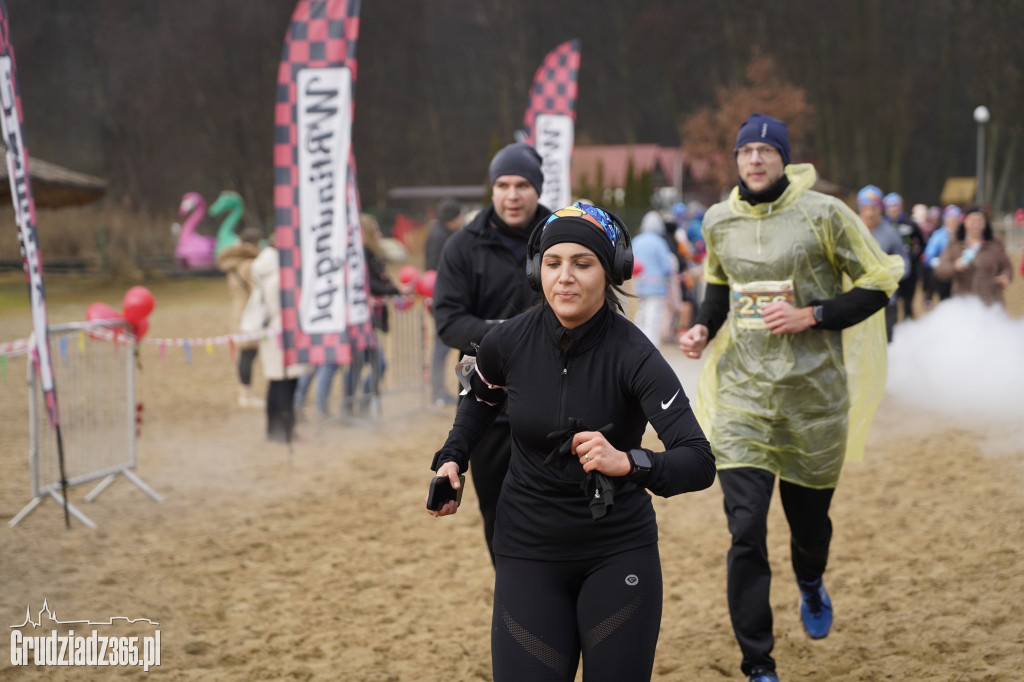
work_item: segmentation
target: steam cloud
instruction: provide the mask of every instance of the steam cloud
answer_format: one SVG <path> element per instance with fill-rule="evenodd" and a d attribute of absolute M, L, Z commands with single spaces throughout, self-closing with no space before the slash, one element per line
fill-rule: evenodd
<path fill-rule="evenodd" d="M 992 421 L 1024 421 L 1024 319 L 1010 318 L 1001 306 L 985 306 L 975 297 L 958 297 L 945 300 L 923 318 L 902 322 L 895 327 L 893 340 L 890 346 L 887 392 L 907 403 L 947 414 Z"/>

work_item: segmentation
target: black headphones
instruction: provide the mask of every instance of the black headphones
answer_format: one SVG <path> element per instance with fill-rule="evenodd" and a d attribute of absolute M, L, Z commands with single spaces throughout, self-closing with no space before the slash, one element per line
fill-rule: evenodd
<path fill-rule="evenodd" d="M 611 220 L 611 224 L 616 234 L 610 277 L 614 285 L 621 285 L 624 281 L 632 278 L 634 263 L 634 259 L 629 232 L 622 221 L 613 213 L 602 208 L 592 207 L 608 216 Z M 526 278 L 532 289 L 538 291 L 542 289 L 540 276 L 541 266 L 540 240 L 544 229 L 555 214 L 550 214 L 539 221 L 532 231 L 528 241 L 526 263 Z M 580 208 L 590 205 L 575 202 L 572 207 Z"/>

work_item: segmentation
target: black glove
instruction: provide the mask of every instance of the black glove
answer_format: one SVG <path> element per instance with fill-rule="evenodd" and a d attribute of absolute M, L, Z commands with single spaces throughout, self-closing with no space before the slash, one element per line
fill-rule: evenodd
<path fill-rule="evenodd" d="M 614 487 L 609 478 L 599 471 L 592 471 L 586 473 L 580 486 L 589 499 L 592 516 L 595 521 L 606 515 L 614 507 Z M 558 440 L 561 442 L 548 454 L 543 463 L 549 466 L 558 466 L 558 457 L 571 455 L 571 446 L 574 435 L 578 432 L 592 430 L 586 428 L 579 419 L 569 417 L 569 428 L 553 432 L 547 435 L 550 440 Z M 566 457 L 563 461 L 564 470 L 568 472 L 573 463 L 573 459 Z M 608 424 L 596 431 L 605 433 L 612 428 L 614 424 Z"/>

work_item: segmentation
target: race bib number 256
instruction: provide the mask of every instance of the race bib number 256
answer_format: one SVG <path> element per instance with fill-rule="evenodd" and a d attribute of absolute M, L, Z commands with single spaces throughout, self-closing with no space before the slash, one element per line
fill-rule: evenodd
<path fill-rule="evenodd" d="M 762 281 L 743 284 L 733 284 L 731 294 L 732 311 L 737 328 L 744 329 L 766 329 L 763 317 L 763 308 L 772 302 L 785 301 L 793 305 L 794 299 L 794 289 L 792 279 L 783 281 Z"/>

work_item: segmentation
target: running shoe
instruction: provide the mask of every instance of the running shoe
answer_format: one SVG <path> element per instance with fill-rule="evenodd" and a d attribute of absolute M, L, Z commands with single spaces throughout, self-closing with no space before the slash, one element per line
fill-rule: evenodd
<path fill-rule="evenodd" d="M 828 636 L 833 620 L 833 610 L 829 596 L 823 584 L 823 579 L 819 578 L 814 581 L 808 582 L 797 580 L 801 595 L 801 618 L 804 629 L 812 639 L 820 639 Z"/>

